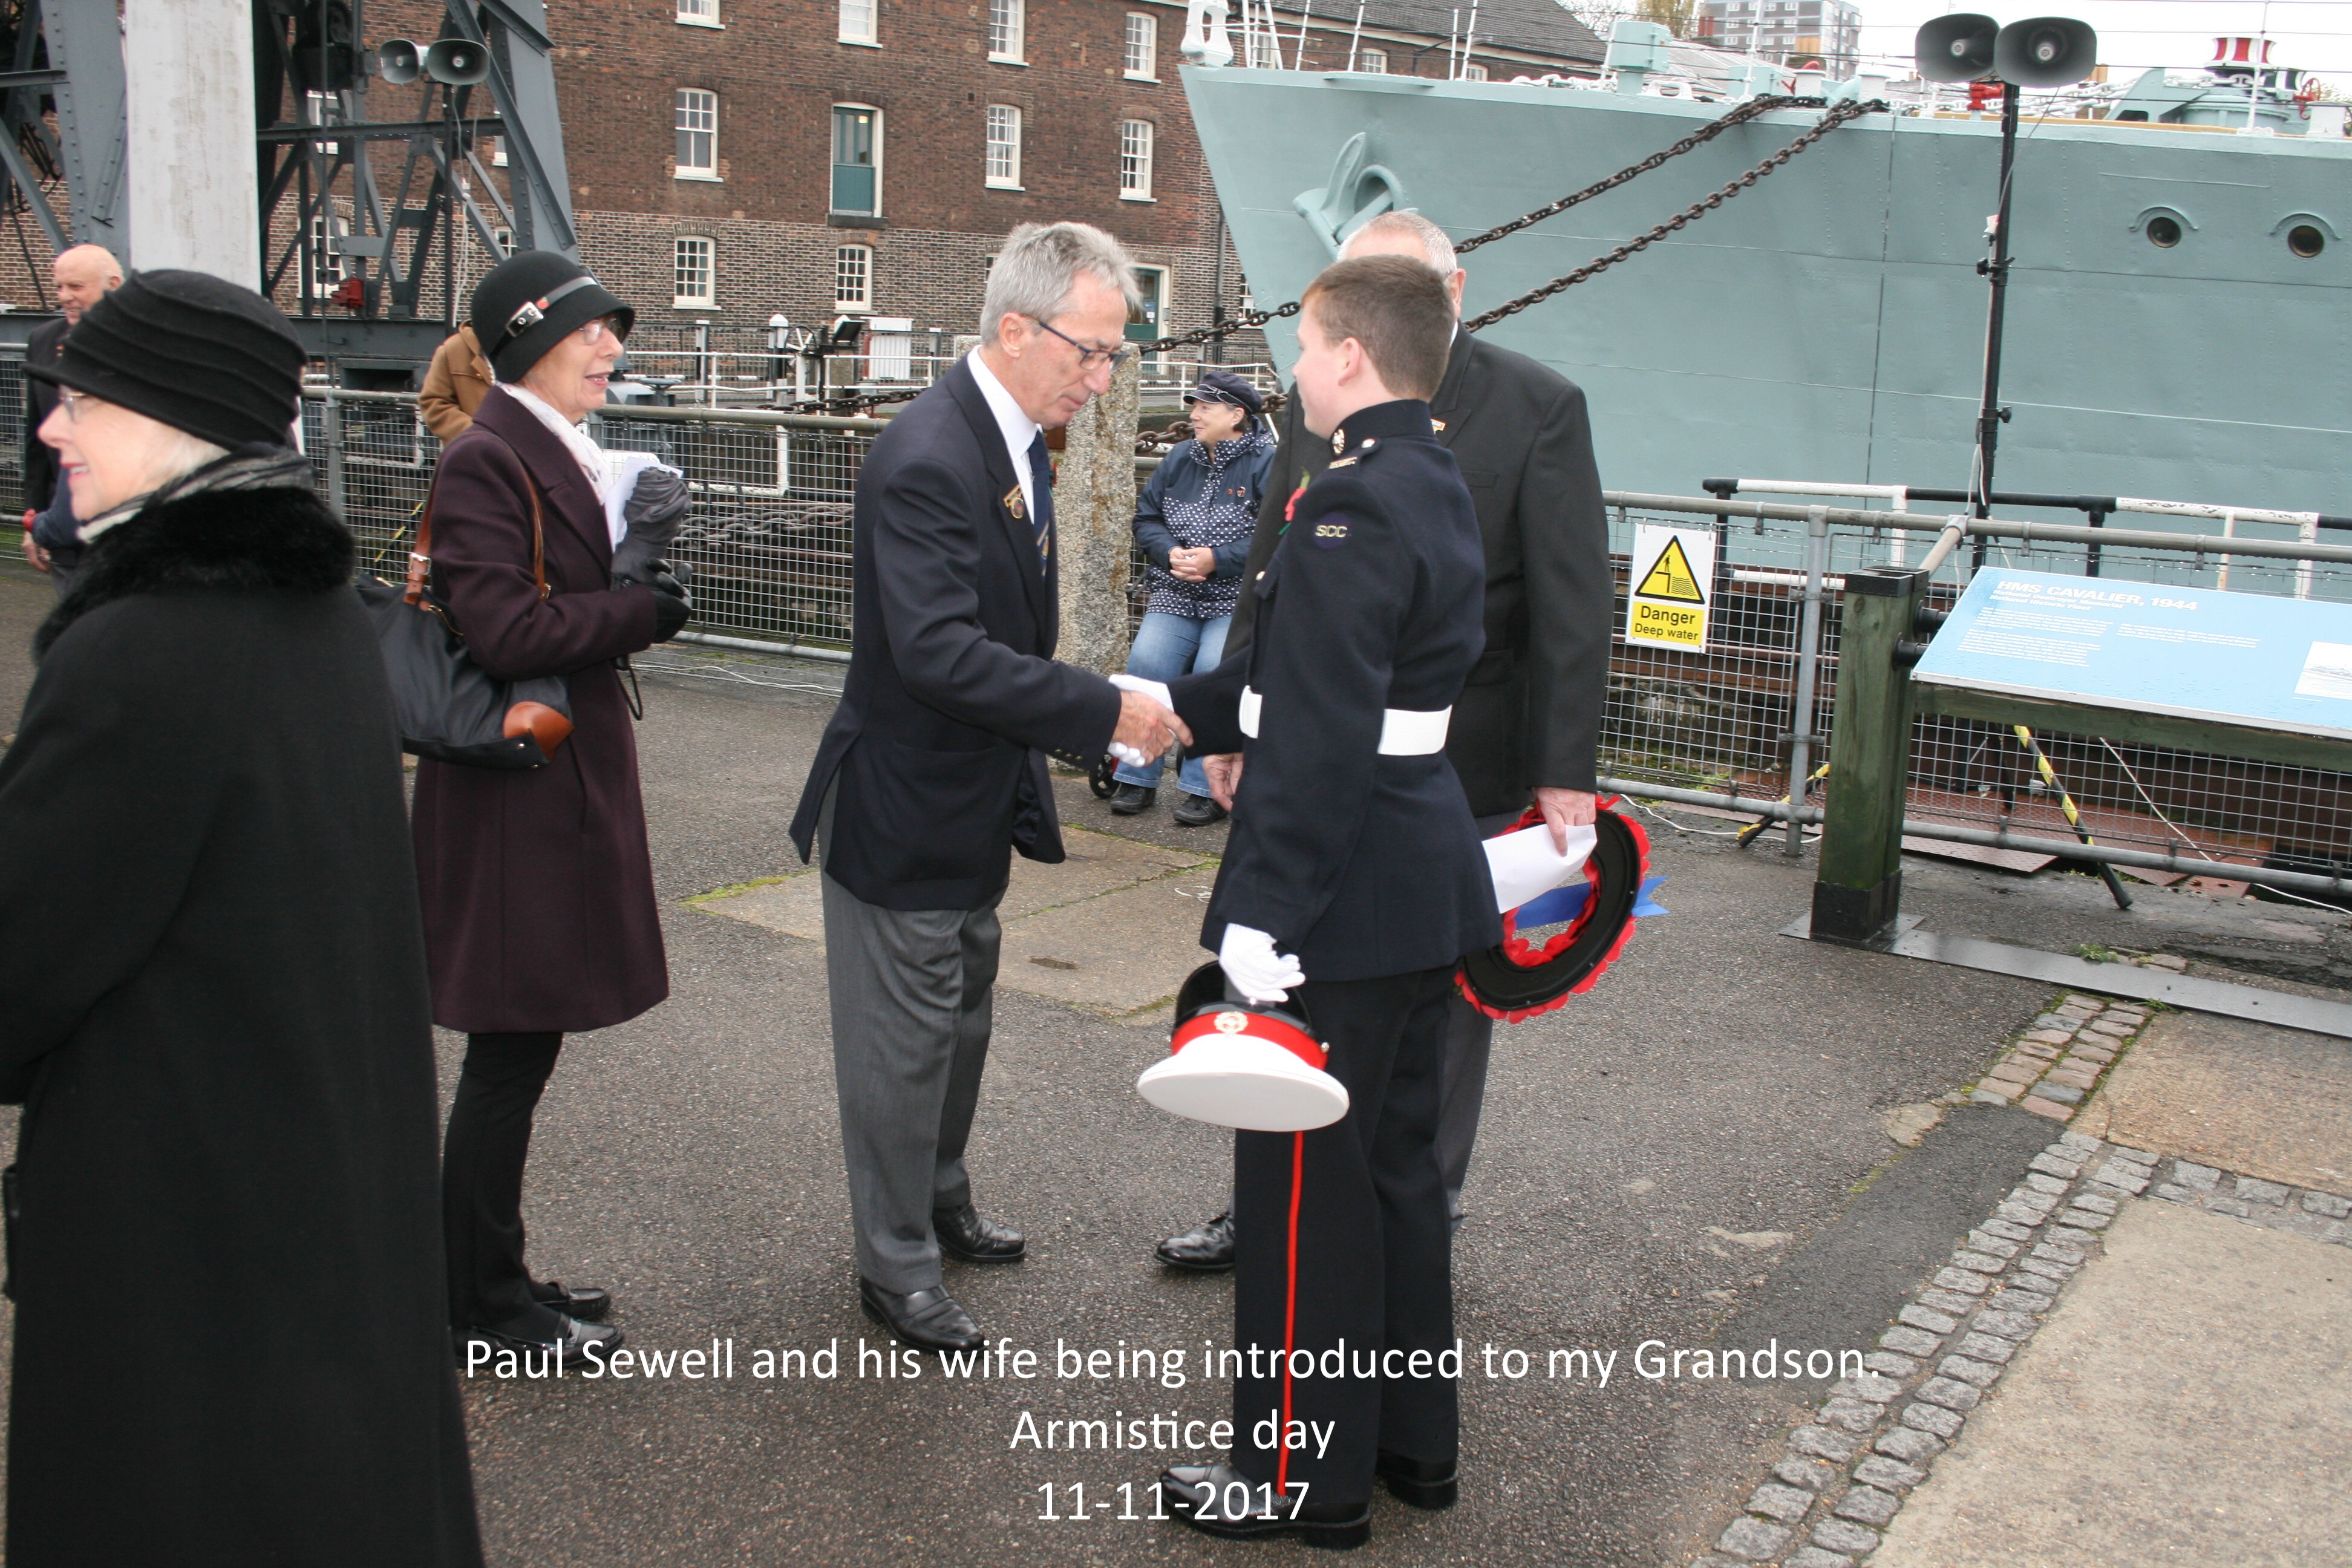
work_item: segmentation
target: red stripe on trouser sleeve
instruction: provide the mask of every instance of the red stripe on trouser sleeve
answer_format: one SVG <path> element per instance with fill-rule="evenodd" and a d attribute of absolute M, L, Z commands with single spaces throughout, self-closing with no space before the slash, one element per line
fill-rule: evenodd
<path fill-rule="evenodd" d="M 1277 1497 L 1286 1498 L 1286 1477 L 1289 1451 L 1286 1438 L 1292 1416 L 1292 1387 L 1291 1357 L 1294 1350 L 1298 1274 L 1297 1264 L 1298 1230 L 1303 1181 L 1303 1131 L 1294 1132 L 1294 1154 L 1287 1230 L 1287 1262 L 1282 1423 L 1278 1435 Z"/>

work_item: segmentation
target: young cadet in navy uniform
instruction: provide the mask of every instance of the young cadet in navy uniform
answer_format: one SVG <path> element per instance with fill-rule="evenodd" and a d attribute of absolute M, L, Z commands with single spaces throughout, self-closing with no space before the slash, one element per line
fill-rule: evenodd
<path fill-rule="evenodd" d="M 1297 500 L 1288 531 L 1258 579 L 1255 645 L 1218 670 L 1172 682 L 1173 704 L 1204 753 L 1241 752 L 1237 811 L 1203 931 L 1235 994 L 1265 1003 L 1295 989 L 1351 1100 L 1339 1122 L 1304 1133 L 1237 1132 L 1235 1342 L 1245 1361 L 1234 1388 L 1234 1447 L 1230 1463 L 1175 1467 L 1161 1478 L 1171 1508 L 1215 1536 L 1303 1533 L 1315 1545 L 1352 1546 L 1365 1541 L 1375 1476 L 1406 1500 L 1438 1509 L 1454 1500 L 1458 1430 L 1447 1209 L 1434 1146 L 1449 999 L 1458 957 L 1500 940 L 1492 882 L 1470 807 L 1444 749 L 1447 717 L 1484 646 L 1482 545 L 1470 496 L 1450 454 L 1434 440 L 1426 400 L 1444 375 L 1454 312 L 1444 280 L 1419 260 L 1386 255 L 1343 261 L 1324 271 L 1304 296 L 1297 382 L 1308 428 L 1338 456 Z"/>

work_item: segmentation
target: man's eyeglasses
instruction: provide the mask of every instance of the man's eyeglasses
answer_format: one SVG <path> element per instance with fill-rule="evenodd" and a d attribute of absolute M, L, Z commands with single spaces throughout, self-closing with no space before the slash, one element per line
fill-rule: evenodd
<path fill-rule="evenodd" d="M 1123 364 L 1130 355 L 1131 351 L 1123 347 L 1112 349 L 1090 347 L 1067 335 L 1042 319 L 1031 318 L 1038 327 L 1077 350 L 1081 368 L 1090 370 L 1098 364 L 1107 363 L 1115 370 Z"/>

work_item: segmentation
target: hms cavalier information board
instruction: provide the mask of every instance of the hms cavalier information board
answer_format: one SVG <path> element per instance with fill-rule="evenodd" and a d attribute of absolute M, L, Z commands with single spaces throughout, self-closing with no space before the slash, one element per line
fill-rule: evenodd
<path fill-rule="evenodd" d="M 1921 682 L 2352 740 L 2352 605 L 1989 568 L 1977 574 L 1913 673 Z"/>

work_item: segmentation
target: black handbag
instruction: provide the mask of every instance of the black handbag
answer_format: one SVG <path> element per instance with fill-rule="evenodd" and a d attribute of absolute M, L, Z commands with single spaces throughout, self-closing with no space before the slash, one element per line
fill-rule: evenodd
<path fill-rule="evenodd" d="M 368 574 L 356 580 L 357 594 L 378 635 L 404 751 L 445 763 L 497 769 L 531 769 L 545 766 L 573 728 L 567 679 L 561 675 L 503 682 L 493 679 L 469 658 L 463 634 L 430 585 L 432 499 L 429 494 L 422 511 L 404 586 L 395 586 Z M 551 593 L 544 573 L 542 521 L 537 485 L 525 477 L 532 511 L 533 574 L 541 601 Z"/>

